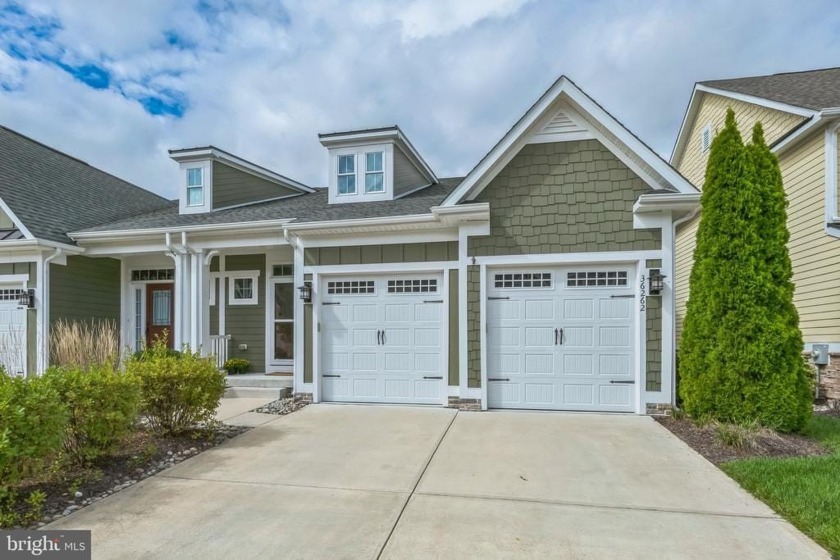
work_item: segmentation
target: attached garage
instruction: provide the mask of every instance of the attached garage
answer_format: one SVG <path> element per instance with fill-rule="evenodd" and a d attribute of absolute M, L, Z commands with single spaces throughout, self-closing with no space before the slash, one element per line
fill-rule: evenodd
<path fill-rule="evenodd" d="M 636 363 L 635 357 L 634 266 L 597 267 L 590 265 L 503 270 L 489 269 L 487 281 L 487 373 L 488 407 L 495 408 L 615 412 L 634 412 L 635 406 Z"/>
<path fill-rule="evenodd" d="M 27 371 L 27 310 L 19 305 L 18 301 L 22 292 L 20 289 L 5 289 L 0 289 L 0 363 L 7 373 L 14 375 L 25 375 Z"/>
<path fill-rule="evenodd" d="M 322 355 L 321 380 L 323 401 L 418 404 L 443 404 L 447 399 L 446 318 L 446 292 L 442 273 L 427 274 L 325 277 L 321 283 L 322 299 L 320 315 Z"/>

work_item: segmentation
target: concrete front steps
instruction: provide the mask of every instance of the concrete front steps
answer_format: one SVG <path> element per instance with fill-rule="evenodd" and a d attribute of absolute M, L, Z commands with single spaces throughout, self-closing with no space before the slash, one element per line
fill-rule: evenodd
<path fill-rule="evenodd" d="M 230 375 L 226 376 L 226 380 L 227 388 L 223 397 L 230 398 L 238 397 L 253 398 L 269 398 L 276 399 L 285 397 L 290 395 L 293 387 L 293 381 L 292 376 L 270 376 L 262 374 L 242 374 L 238 375 Z"/>

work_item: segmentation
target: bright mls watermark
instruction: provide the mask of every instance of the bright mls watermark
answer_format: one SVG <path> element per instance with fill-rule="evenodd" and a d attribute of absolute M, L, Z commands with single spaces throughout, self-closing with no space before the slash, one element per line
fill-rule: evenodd
<path fill-rule="evenodd" d="M 36 558 L 48 560 L 91 560 L 91 532 L 84 530 L 69 530 L 65 531 L 53 530 L 40 531 L 28 530 L 14 530 L 10 531 L 0 531 L 0 558 L 7 560 L 29 559 Z"/>

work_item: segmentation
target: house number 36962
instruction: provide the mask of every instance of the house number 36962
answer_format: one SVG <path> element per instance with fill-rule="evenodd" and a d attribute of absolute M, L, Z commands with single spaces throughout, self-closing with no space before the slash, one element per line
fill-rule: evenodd
<path fill-rule="evenodd" d="M 645 311 L 646 307 L 646 279 L 644 274 L 642 274 L 639 281 L 640 299 L 640 312 Z"/>

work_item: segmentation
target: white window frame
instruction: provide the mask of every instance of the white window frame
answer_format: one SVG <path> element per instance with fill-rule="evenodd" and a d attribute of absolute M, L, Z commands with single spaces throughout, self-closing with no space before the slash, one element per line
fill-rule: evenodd
<path fill-rule="evenodd" d="M 353 196 L 357 195 L 359 191 L 358 170 L 358 154 L 354 153 L 349 153 L 345 154 L 339 154 L 336 159 L 336 195 L 341 197 L 348 196 Z M 352 192 L 341 193 L 339 189 L 339 185 L 341 177 L 354 177 L 354 188 Z M 340 163 L 342 158 L 349 158 L 353 158 L 353 168 L 351 172 L 342 173 Z"/>
<path fill-rule="evenodd" d="M 394 196 L 393 159 L 394 145 L 390 143 L 370 143 L 365 145 L 349 146 L 330 149 L 329 196 L 328 200 L 330 204 L 339 203 L 348 203 L 391 200 Z M 382 153 L 383 191 L 366 192 L 366 157 L 367 153 Z M 349 155 L 354 156 L 354 165 L 356 190 L 352 193 L 339 194 L 338 190 L 339 164 L 339 157 Z"/>
<path fill-rule="evenodd" d="M 195 167 L 190 167 L 186 168 L 186 205 L 193 208 L 205 206 L 205 195 L 204 166 L 197 166 Z M 190 203 L 190 192 L 195 189 L 199 190 L 201 194 L 200 201 L 197 203 Z M 190 175 L 192 171 L 198 171 L 200 180 L 199 184 L 190 184 Z"/>
<path fill-rule="evenodd" d="M 701 152 L 705 153 L 709 151 L 713 140 L 712 133 L 712 127 L 711 123 L 707 123 L 701 131 L 700 140 L 700 144 Z M 708 137 L 708 143 L 706 142 Z"/>
<path fill-rule="evenodd" d="M 259 272 L 255 271 L 243 272 L 231 273 L 227 275 L 228 281 L 228 305 L 234 306 L 241 305 L 258 305 L 259 297 Z M 252 284 L 252 298 L 236 298 L 235 287 L 236 280 L 251 280 Z"/>
<path fill-rule="evenodd" d="M 364 194 L 380 194 L 384 192 L 386 188 L 385 181 L 385 152 L 381 150 L 375 151 L 368 151 L 364 153 L 365 166 L 364 175 Z M 376 175 L 381 176 L 381 190 L 369 190 L 368 185 L 368 177 Z M 373 171 L 368 168 L 368 156 L 374 156 L 379 155 L 380 165 L 379 169 L 373 170 Z"/>

